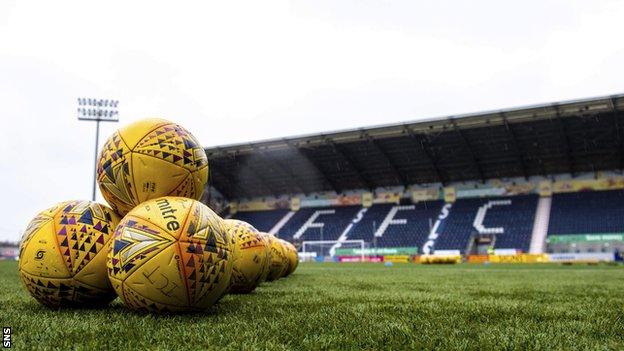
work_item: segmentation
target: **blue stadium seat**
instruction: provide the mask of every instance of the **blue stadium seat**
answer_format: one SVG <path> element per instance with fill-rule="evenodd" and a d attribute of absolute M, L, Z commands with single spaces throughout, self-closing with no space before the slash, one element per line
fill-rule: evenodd
<path fill-rule="evenodd" d="M 598 233 L 620 233 L 624 232 L 624 190 L 611 190 L 609 191 L 593 191 L 573 193 L 558 193 L 553 195 L 551 209 L 548 234 L 553 235 L 585 234 Z"/>
<path fill-rule="evenodd" d="M 503 200 L 511 200 L 511 205 L 494 206 L 488 210 L 483 222 L 484 226 L 488 228 L 495 227 L 504 227 L 504 234 L 496 234 L 495 248 L 513 248 L 528 252 L 530 245 L 532 230 L 538 199 L 538 195 L 525 195 L 523 196 L 459 199 L 454 203 L 446 220 L 444 229 L 435 243 L 435 250 L 458 250 L 462 252 L 466 249 L 472 234 L 478 233 L 473 224 L 479 208 L 490 201 Z"/>
<path fill-rule="evenodd" d="M 412 247 L 416 246 L 420 248 L 425 241 L 430 231 L 430 224 L 433 224 L 438 215 L 443 204 L 443 201 L 433 201 L 429 202 L 424 202 L 413 205 L 414 209 L 406 209 L 398 211 L 392 219 L 398 220 L 405 219 L 407 224 L 401 225 L 389 225 L 381 237 L 377 238 L 376 243 L 377 247 Z M 374 243 L 374 232 L 379 228 L 386 217 L 395 205 L 389 204 L 375 205 L 368 209 L 361 221 L 357 223 L 348 235 L 348 239 L 353 240 L 362 239 L 370 243 Z"/>
<path fill-rule="evenodd" d="M 465 250 L 472 235 L 478 233 L 473 224 L 479 208 L 491 201 L 511 200 L 511 204 L 491 207 L 482 222 L 485 228 L 504 227 L 504 233 L 496 235 L 495 248 L 512 248 L 528 252 L 531 239 L 534 218 L 538 200 L 538 195 L 523 195 L 523 196 L 459 199 L 454 203 L 435 243 L 435 250 Z M 393 218 L 397 220 L 406 219 L 406 225 L 389 225 L 381 237 L 376 238 L 377 247 L 397 247 L 416 246 L 420 250 L 427 239 L 431 227 L 436 221 L 444 202 L 440 201 L 430 201 L 416 204 L 411 208 L 398 211 Z M 317 210 L 331 210 L 335 213 L 321 215 L 315 222 L 325 222 L 322 240 L 336 240 L 363 207 L 359 206 L 345 206 L 343 207 L 303 208 L 296 212 L 280 230 L 278 236 L 292 242 L 296 233 Z M 363 240 L 372 245 L 374 241 L 374 233 L 382 224 L 387 215 L 395 205 L 391 204 L 376 204 L 366 210 L 361 220 L 355 224 L 349 233 L 347 239 L 352 240 Z M 236 218 L 250 222 L 260 230 L 268 232 L 288 211 L 286 210 L 272 210 L 274 211 L 238 212 Z M 321 240 L 321 228 L 308 228 L 298 240 L 302 241 Z M 624 221 L 619 214 L 624 207 L 624 192 L 619 192 L 621 210 L 615 210 L 608 216 L 617 217 L 621 224 L 618 228 L 624 227 Z M 555 220 L 557 216 L 551 216 L 551 222 Z M 602 219 L 602 223 L 611 221 Z"/>
<path fill-rule="evenodd" d="M 248 222 L 254 226 L 258 230 L 263 232 L 267 232 L 273 228 L 286 214 L 290 210 L 284 209 L 277 209 L 279 210 L 264 211 L 260 211 L 238 212 L 233 216 L 233 219 L 237 219 Z"/>
<path fill-rule="evenodd" d="M 357 224 L 355 224 L 348 235 L 348 240 L 363 240 L 370 243 L 373 242 L 373 235 L 375 231 L 380 225 L 390 210 L 395 205 L 389 204 L 379 204 L 368 208 L 363 217 Z"/>
<path fill-rule="evenodd" d="M 289 241 L 293 241 L 293 237 L 296 233 L 316 211 L 323 210 L 334 210 L 335 214 L 322 214 L 315 222 L 320 222 L 325 223 L 322 233 L 322 240 L 337 240 L 340 235 L 357 214 L 362 207 L 360 206 L 344 206 L 342 207 L 306 208 L 300 209 L 281 229 L 278 234 L 279 237 Z M 321 228 L 308 228 L 298 240 L 303 241 L 321 240 Z"/>

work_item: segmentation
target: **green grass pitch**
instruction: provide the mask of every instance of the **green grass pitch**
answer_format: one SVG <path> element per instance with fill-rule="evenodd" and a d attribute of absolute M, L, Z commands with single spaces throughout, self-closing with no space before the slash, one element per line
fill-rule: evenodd
<path fill-rule="evenodd" d="M 126 310 L 118 299 L 109 308 L 96 310 L 51 310 L 39 305 L 28 294 L 18 279 L 16 262 L 1 261 L 0 266 L 0 324 L 13 328 L 13 349 L 121 349 L 125 350 L 146 349 L 203 349 L 226 350 L 268 349 L 279 350 L 324 349 L 380 350 L 385 349 L 477 349 L 482 350 L 573 349 L 624 350 L 624 268 L 615 266 L 483 265 L 430 266 L 410 264 L 396 264 L 392 267 L 375 264 L 301 264 L 293 276 L 271 283 L 265 283 L 252 294 L 227 297 L 205 314 L 160 316 L 139 314 Z"/>

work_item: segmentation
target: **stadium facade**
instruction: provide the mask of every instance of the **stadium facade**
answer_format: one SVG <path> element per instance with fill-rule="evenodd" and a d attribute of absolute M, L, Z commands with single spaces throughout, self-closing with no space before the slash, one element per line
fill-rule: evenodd
<path fill-rule="evenodd" d="M 349 255 L 340 242 L 364 241 L 371 252 L 397 252 L 482 254 L 489 251 L 508 252 L 611 255 L 624 249 L 624 115 L 624 94 L 603 97 L 570 101 L 319 134 L 207 148 L 210 167 L 210 184 L 204 200 L 224 215 L 248 221 L 260 229 L 297 243 L 308 241 L 335 241 L 327 252 Z"/>

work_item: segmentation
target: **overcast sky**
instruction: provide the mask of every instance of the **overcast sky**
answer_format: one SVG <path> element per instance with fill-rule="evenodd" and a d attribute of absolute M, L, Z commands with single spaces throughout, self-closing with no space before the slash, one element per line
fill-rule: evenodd
<path fill-rule="evenodd" d="M 148 116 L 166 117 L 190 129 L 205 146 L 226 144 L 538 103 L 624 92 L 624 1 L 325 1 L 173 2 L 158 4 L 154 1 L 28 1 L 0 0 L 0 181 L 5 199 L 0 203 L 0 240 L 16 240 L 30 219 L 40 210 L 62 200 L 91 198 L 95 124 L 76 121 L 76 98 L 82 96 L 120 99 L 120 125 L 105 124 L 100 132 L 102 142 L 117 126 Z"/>

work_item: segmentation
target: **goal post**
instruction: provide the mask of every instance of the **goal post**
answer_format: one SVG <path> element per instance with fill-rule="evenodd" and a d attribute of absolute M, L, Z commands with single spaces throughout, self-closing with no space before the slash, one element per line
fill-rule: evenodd
<path fill-rule="evenodd" d="M 323 259 L 328 256 L 335 257 L 336 249 L 343 248 L 352 248 L 356 249 L 355 252 L 359 252 L 360 262 L 364 262 L 366 243 L 364 240 L 317 240 L 315 241 L 303 241 L 301 246 L 302 250 L 302 258 L 305 260 L 318 260 L 319 258 Z"/>

